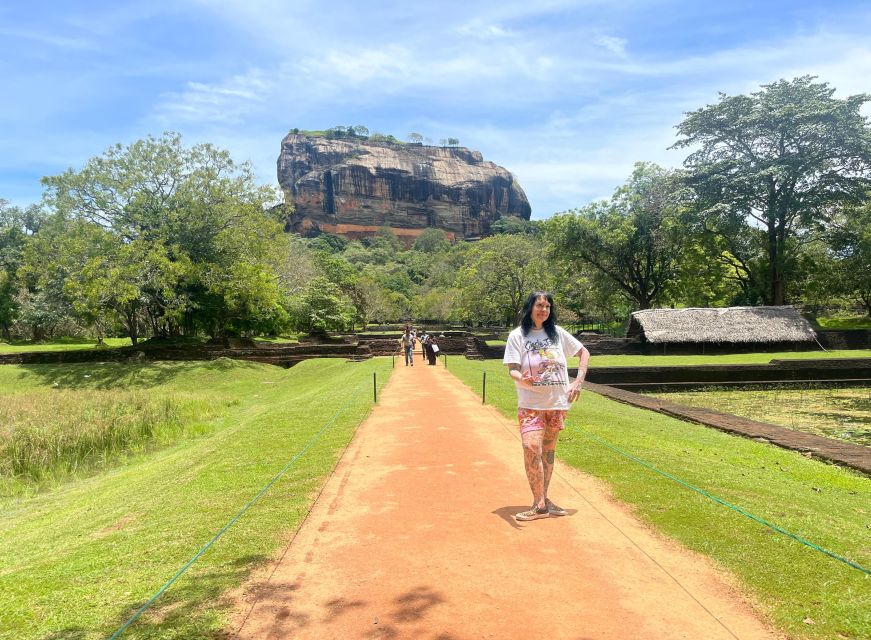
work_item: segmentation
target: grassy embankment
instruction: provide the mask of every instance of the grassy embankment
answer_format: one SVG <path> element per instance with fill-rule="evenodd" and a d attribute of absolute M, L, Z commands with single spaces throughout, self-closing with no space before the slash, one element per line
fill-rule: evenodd
<path fill-rule="evenodd" d="M 228 604 L 221 598 L 275 552 L 307 514 L 311 501 L 372 403 L 372 373 L 383 385 L 390 371 L 387 358 L 355 363 L 330 359 L 306 361 L 288 370 L 267 365 L 225 360 L 192 363 L 43 365 L 0 367 L 0 403 L 48 432 L 55 428 L 44 411 L 23 409 L 28 403 L 45 404 L 62 398 L 65 428 L 54 432 L 67 433 L 72 424 L 88 429 L 97 421 L 110 430 L 136 412 L 153 410 L 166 427 L 128 445 L 126 454 L 98 453 L 77 469 L 70 469 L 71 452 L 41 474 L 2 479 L 7 494 L 0 502 L 0 639 L 49 638 L 104 639 L 113 633 L 238 512 L 346 404 L 338 419 L 255 505 L 124 633 L 123 638 L 215 638 L 224 627 Z"/>
<path fill-rule="evenodd" d="M 688 391 L 650 394 L 677 403 L 706 408 L 780 425 L 789 428 L 859 444 L 871 446 L 871 387 L 841 388 L 833 387 L 821 388 L 808 385 L 799 389 L 793 384 L 787 388 L 747 387 L 741 389 L 714 387 L 701 391 Z"/>
<path fill-rule="evenodd" d="M 871 358 L 871 350 L 860 350 L 847 350 L 759 353 L 712 355 L 596 355 L 591 357 L 590 366 L 597 367 L 615 367 L 703 365 L 724 364 L 766 364 L 775 359 L 829 359 L 852 358 Z M 504 346 L 504 341 L 486 341 L 489 346 Z"/>
<path fill-rule="evenodd" d="M 93 340 L 70 338 L 52 341 L 35 343 L 15 341 L 11 343 L 0 341 L 0 354 L 43 351 L 65 351 L 122 347 L 131 345 L 131 340 L 127 338 L 106 338 L 101 346 Z"/>
<path fill-rule="evenodd" d="M 640 366 L 662 366 L 740 364 L 766 364 L 773 360 L 818 359 L 871 358 L 871 350 L 833 350 L 826 351 L 730 354 L 718 355 L 600 355 L 591 357 L 590 366 L 601 367 Z"/>
<path fill-rule="evenodd" d="M 131 340 L 127 338 L 105 338 L 103 344 L 98 344 L 93 340 L 69 338 L 52 341 L 36 343 L 17 341 L 11 343 L 0 341 L 0 354 L 9 353 L 52 351 L 63 351 L 125 347 L 131 346 Z M 291 334 L 282 336 L 258 337 L 254 339 L 256 343 L 278 346 L 288 344 L 297 344 L 300 336 Z M 180 344 L 201 344 L 205 342 L 205 338 L 180 338 L 175 341 Z"/>
<path fill-rule="evenodd" d="M 557 453 L 565 462 L 608 483 L 615 497 L 631 506 L 637 515 L 657 530 L 706 555 L 733 573 L 767 619 L 796 639 L 871 638 L 871 576 L 805 546 L 675 483 L 616 453 L 591 437 L 596 436 L 660 469 L 864 567 L 871 568 L 871 478 L 788 451 L 626 405 L 586 392 L 571 412 Z M 482 371 L 487 370 L 487 401 L 512 419 L 516 412 L 515 390 L 499 361 L 469 361 L 456 356 L 448 359 L 448 369 L 477 392 L 481 391 Z"/>
<path fill-rule="evenodd" d="M 871 317 L 867 316 L 845 316 L 841 317 L 817 318 L 816 322 L 822 329 L 835 330 L 866 329 L 871 329 Z"/>

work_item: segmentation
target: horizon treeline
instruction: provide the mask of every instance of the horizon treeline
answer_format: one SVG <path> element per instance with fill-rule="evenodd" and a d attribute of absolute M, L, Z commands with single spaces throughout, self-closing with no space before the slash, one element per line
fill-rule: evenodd
<path fill-rule="evenodd" d="M 805 308 L 860 308 L 871 317 L 871 130 L 860 110 L 871 98 L 864 94 L 838 99 L 829 85 L 807 76 L 762 86 L 757 93 L 720 97 L 718 102 L 684 115 L 674 147 L 691 150 L 680 170 L 640 162 L 610 198 L 536 222 L 507 217 L 493 222 L 490 236 L 476 242 L 450 243 L 445 232 L 430 227 L 406 248 L 387 227 L 359 242 L 328 234 L 304 237 L 284 232 L 288 210 L 278 189 L 255 184 L 250 165 L 235 163 L 227 152 L 208 144 L 185 147 L 177 133 L 114 146 L 77 169 L 43 179 L 43 202 L 22 208 L 0 200 L 0 337 L 37 340 L 61 336 L 129 335 L 133 341 L 152 336 L 280 335 L 289 332 L 322 333 L 414 319 L 445 323 L 512 325 L 529 290 L 553 290 L 564 322 L 620 322 L 633 310 L 662 306 L 800 305 Z"/>

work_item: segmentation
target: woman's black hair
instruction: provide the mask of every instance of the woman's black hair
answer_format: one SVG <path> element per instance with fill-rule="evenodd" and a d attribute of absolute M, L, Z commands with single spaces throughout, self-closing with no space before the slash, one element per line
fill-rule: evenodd
<path fill-rule="evenodd" d="M 520 325 L 522 333 L 525 337 L 533 327 L 532 312 L 535 303 L 540 297 L 544 297 L 550 305 L 550 314 L 543 324 L 543 328 L 548 336 L 552 341 L 557 342 L 558 339 L 556 327 L 556 310 L 552 295 L 548 292 L 544 291 L 533 291 L 526 300 L 520 314 Z"/>

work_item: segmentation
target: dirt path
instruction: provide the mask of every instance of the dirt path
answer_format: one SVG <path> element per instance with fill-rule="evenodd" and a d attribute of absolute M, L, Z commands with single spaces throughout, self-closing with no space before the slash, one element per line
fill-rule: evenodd
<path fill-rule="evenodd" d="M 556 502 L 570 509 L 570 516 L 517 524 L 511 516 L 531 504 L 515 425 L 498 415 L 441 366 L 429 367 L 416 357 L 414 367 L 398 366 L 371 416 L 363 423 L 302 528 L 277 562 L 247 587 L 229 631 L 245 639 L 312 638 L 408 638 L 438 640 L 474 638 L 625 639 L 684 638 L 696 640 L 776 638 L 706 561 L 649 532 L 608 496 L 598 482 L 563 465 L 556 468 L 550 493 Z"/>

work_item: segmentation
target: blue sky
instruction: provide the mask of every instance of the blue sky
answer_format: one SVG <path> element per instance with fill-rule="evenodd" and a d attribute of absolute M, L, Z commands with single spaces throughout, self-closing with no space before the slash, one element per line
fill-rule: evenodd
<path fill-rule="evenodd" d="M 261 182 L 276 184 L 275 165 L 282 137 L 292 128 L 315 129 L 356 123 L 404 139 L 412 131 L 436 140 L 451 136 L 513 172 L 525 189 L 537 220 L 609 195 L 627 178 L 635 161 L 644 160 L 679 167 L 687 151 L 668 151 L 683 113 L 717 101 L 717 92 L 745 93 L 783 77 L 814 74 L 837 88 L 839 97 L 871 90 L 871 3 L 856 1 L 728 2 L 511 0 L 468 2 L 441 0 L 434 3 L 248 0 L 177 0 L 170 3 L 91 0 L 27 2 L 10 0 L 0 5 L 0 67 L 5 98 L 0 101 L 0 197 L 21 206 L 41 199 L 40 177 L 79 166 L 111 145 L 167 131 L 180 131 L 186 143 L 211 142 L 230 151 L 237 161 L 251 161 Z"/>

